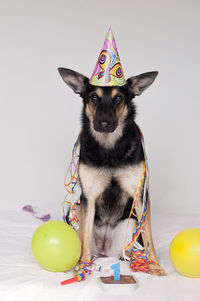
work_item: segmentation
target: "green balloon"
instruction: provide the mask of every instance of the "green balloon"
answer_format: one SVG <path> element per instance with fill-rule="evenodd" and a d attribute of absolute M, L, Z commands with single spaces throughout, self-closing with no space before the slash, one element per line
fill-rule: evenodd
<path fill-rule="evenodd" d="M 36 260 L 41 266 L 47 270 L 54 272 L 64 272 L 74 267 L 78 261 L 80 257 L 81 251 L 81 243 L 79 238 L 77 234 L 73 228 L 67 224 L 61 221 L 54 220 L 46 222 L 37 228 L 33 236 L 32 241 L 32 251 L 34 256 Z"/>

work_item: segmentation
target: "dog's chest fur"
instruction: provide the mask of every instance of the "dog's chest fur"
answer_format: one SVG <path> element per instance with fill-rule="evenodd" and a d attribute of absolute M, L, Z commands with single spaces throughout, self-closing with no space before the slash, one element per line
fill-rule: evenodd
<path fill-rule="evenodd" d="M 89 208 L 91 203 L 95 202 L 95 225 L 99 227 L 110 224 L 108 225 L 115 227 L 119 221 L 128 217 L 135 192 L 143 171 L 144 163 L 144 156 L 141 143 L 141 139 L 139 131 L 135 123 L 121 136 L 115 144 L 115 146 L 109 149 L 104 146 L 104 140 L 100 145 L 100 141 L 87 132 L 83 132 L 81 138 L 80 164 L 79 167 L 79 176 L 83 192 L 82 199 L 83 206 Z"/>
<path fill-rule="evenodd" d="M 83 164 L 85 163 L 80 163 L 79 170 L 79 175 L 83 189 L 84 196 L 87 200 L 87 207 L 89 207 L 91 202 L 95 202 L 95 223 L 98 227 L 108 224 L 115 227 L 120 220 L 127 218 L 130 212 L 130 206 L 129 202 L 132 203 L 132 199 L 134 196 L 140 179 L 143 171 L 144 162 L 142 160 L 140 163 L 126 166 L 126 168 L 115 168 L 111 169 L 107 168 L 98 169 L 94 167 Z"/>

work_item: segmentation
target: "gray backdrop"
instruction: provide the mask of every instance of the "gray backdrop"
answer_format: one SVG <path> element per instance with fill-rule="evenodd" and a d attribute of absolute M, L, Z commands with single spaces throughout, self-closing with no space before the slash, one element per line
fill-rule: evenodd
<path fill-rule="evenodd" d="M 151 174 L 151 191 L 152 207 L 154 211 L 195 212 L 200 211 L 199 192 L 199 155 L 200 151 L 199 134 L 199 84 L 200 72 L 199 67 L 200 39 L 199 35 L 200 23 L 199 13 L 200 9 L 200 1 L 171 0 L 125 1 L 100 1 L 34 0 L 0 0 L 0 171 L 0 208 L 17 209 L 26 204 L 37 205 L 41 207 L 58 208 L 65 195 L 63 183 L 68 161 L 70 160 L 72 147 L 80 128 L 81 99 L 65 86 L 57 71 L 58 66 L 69 67 L 90 77 L 109 27 L 113 29 L 124 72 L 126 77 L 149 71 L 158 70 L 160 73 L 154 84 L 141 96 L 135 100 L 138 107 L 137 121 L 144 133 Z"/>

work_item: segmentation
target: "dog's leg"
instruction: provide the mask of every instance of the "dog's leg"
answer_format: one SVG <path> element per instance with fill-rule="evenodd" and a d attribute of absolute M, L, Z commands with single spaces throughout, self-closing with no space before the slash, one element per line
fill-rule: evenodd
<path fill-rule="evenodd" d="M 86 200 L 85 198 L 86 204 L 81 204 L 81 236 L 82 246 L 81 259 L 84 260 L 91 260 L 91 252 L 90 247 L 91 249 L 91 243 L 93 226 L 95 211 L 95 201 L 93 200 Z"/>
<path fill-rule="evenodd" d="M 118 180 L 122 189 L 131 197 L 135 195 L 137 187 L 138 184 L 142 175 L 144 166 L 144 162 L 141 162 L 141 163 L 137 165 L 129 166 L 130 167 L 124 169 L 120 169 L 117 171 L 115 176 Z M 150 259 L 151 259 L 156 262 L 156 263 L 153 270 L 153 265 L 151 271 L 151 273 L 157 275 L 165 275 L 165 273 L 158 263 L 156 256 L 155 249 L 153 243 L 151 228 L 150 213 L 150 205 L 148 201 L 147 208 L 147 215 L 142 234 L 142 237 L 144 245 L 145 250 L 147 250 L 147 243 L 149 240 L 149 247 Z M 143 189 L 142 188 L 136 201 L 135 208 L 137 216 L 138 221 L 140 221 L 142 214 L 142 193 Z"/>
<path fill-rule="evenodd" d="M 81 186 L 84 196 L 84 201 L 81 201 L 81 216 L 82 236 L 81 234 L 82 242 L 82 260 L 91 260 L 91 243 L 93 230 L 95 211 L 95 204 L 96 200 L 100 197 L 110 182 L 111 175 L 108 174 L 108 172 L 104 172 L 94 168 L 86 165 L 80 162 L 79 171 L 79 175 Z"/>
<path fill-rule="evenodd" d="M 147 245 L 149 241 L 149 251 L 150 259 L 154 261 L 155 263 L 156 264 L 151 264 L 150 269 L 151 267 L 151 274 L 156 274 L 154 275 L 162 276 L 166 275 L 166 274 L 162 268 L 160 266 L 157 259 L 155 250 L 153 242 L 151 227 L 151 221 L 150 206 L 150 202 L 148 198 L 147 205 L 147 214 L 145 223 L 143 229 L 142 233 L 142 237 L 144 245 L 145 250 L 147 250 Z M 142 203 L 141 196 L 140 196 L 137 201 L 135 206 L 138 219 L 139 221 L 141 217 L 142 206 Z"/>

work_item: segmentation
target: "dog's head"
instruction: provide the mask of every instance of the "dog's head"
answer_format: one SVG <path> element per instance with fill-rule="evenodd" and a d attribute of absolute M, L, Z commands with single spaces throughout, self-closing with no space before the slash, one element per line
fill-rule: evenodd
<path fill-rule="evenodd" d="M 134 97 L 139 95 L 151 85 L 157 76 L 158 72 L 150 72 L 131 77 L 127 80 L 127 84 L 123 86 L 105 87 L 94 86 L 89 84 L 89 79 L 81 74 L 72 70 L 64 68 L 57 68 L 62 78 L 69 87 L 73 89 L 73 91 L 81 96 L 83 100 L 84 106 L 84 112 L 90 121 L 93 128 L 96 132 L 105 133 L 110 133 L 114 132 L 120 122 L 125 120 L 128 114 L 129 110 L 131 106 L 131 101 Z"/>

